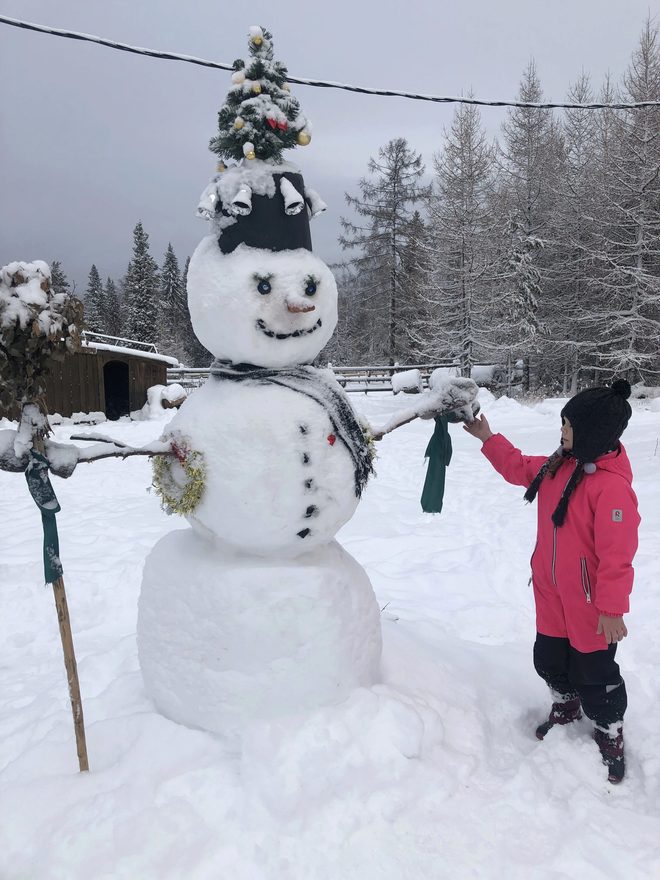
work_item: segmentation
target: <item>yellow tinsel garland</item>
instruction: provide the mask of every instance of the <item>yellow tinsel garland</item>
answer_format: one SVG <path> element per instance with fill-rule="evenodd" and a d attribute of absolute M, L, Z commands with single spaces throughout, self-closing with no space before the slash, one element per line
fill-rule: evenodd
<path fill-rule="evenodd" d="M 203 497 L 205 486 L 206 470 L 202 454 L 189 448 L 182 440 L 172 440 L 172 455 L 157 456 L 153 460 L 153 485 L 160 499 L 163 509 L 169 514 L 174 513 L 185 516 L 194 512 Z M 184 484 L 178 481 L 173 470 L 177 466 L 187 476 Z"/>

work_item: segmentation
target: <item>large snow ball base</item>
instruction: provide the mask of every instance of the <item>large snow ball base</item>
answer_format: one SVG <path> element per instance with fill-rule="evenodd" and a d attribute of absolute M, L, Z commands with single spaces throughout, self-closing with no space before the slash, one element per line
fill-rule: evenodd
<path fill-rule="evenodd" d="M 354 688 L 373 684 L 379 677 L 381 648 L 380 611 L 365 570 L 335 541 L 293 560 L 261 559 L 240 555 L 217 543 L 211 543 L 190 529 L 168 533 L 147 557 L 140 599 L 137 631 L 140 663 L 147 690 L 159 711 L 176 722 L 234 736 L 251 720 L 274 718 L 344 700 Z"/>

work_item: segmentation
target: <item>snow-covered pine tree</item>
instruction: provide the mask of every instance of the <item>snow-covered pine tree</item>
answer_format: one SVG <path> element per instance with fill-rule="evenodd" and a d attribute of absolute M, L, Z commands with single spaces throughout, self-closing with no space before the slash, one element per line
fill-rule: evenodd
<path fill-rule="evenodd" d="M 555 287 L 561 290 L 561 307 L 550 312 L 546 317 L 549 337 L 553 340 L 553 355 L 546 353 L 546 369 L 553 366 L 555 375 L 562 375 L 562 392 L 573 395 L 577 390 L 580 372 L 591 363 L 598 346 L 598 339 L 594 319 L 601 306 L 594 290 L 595 236 L 598 224 L 596 193 L 598 141 L 598 117 L 596 113 L 567 108 L 563 120 L 564 167 L 555 184 L 559 222 L 558 240 L 554 249 L 554 259 L 550 269 Z M 588 74 L 583 71 L 566 95 L 569 103 L 593 103 L 594 95 Z"/>
<path fill-rule="evenodd" d="M 50 264 L 51 276 L 51 289 L 54 294 L 66 294 L 73 293 L 73 289 L 70 284 L 66 275 L 62 270 L 61 261 L 55 260 Z"/>
<path fill-rule="evenodd" d="M 158 313 L 159 274 L 158 267 L 149 250 L 149 238 L 139 220 L 133 231 L 133 254 L 124 279 L 125 303 L 125 319 L 124 324 L 127 337 L 141 342 L 156 343 L 158 339 L 157 329 Z"/>
<path fill-rule="evenodd" d="M 525 268 L 531 270 L 530 261 L 534 263 L 538 276 L 538 324 L 542 325 L 553 311 L 561 308 L 561 291 L 553 285 L 549 268 L 554 256 L 553 248 L 536 246 L 556 241 L 559 235 L 555 182 L 562 172 L 563 150 L 561 131 L 550 110 L 534 107 L 517 107 L 509 109 L 502 127 L 503 139 L 499 149 L 501 210 L 509 217 L 510 222 L 502 224 L 504 263 L 511 268 L 517 264 L 522 234 L 527 244 L 524 249 L 526 253 Z M 543 94 L 535 63 L 532 59 L 524 71 L 518 94 L 519 101 L 534 103 L 543 102 Z M 540 359 L 546 350 L 552 352 L 552 339 L 546 340 L 545 345 L 535 335 L 527 357 L 528 368 L 533 355 L 536 362 L 529 378 L 532 385 L 536 384 L 543 369 Z M 531 326 L 529 314 L 520 315 L 520 342 L 524 341 L 525 328 Z M 518 288 L 516 283 L 510 289 L 513 295 Z M 513 273 L 514 280 L 520 274 Z"/>
<path fill-rule="evenodd" d="M 434 306 L 429 313 L 430 321 L 426 332 L 429 346 L 443 357 L 457 358 L 464 376 L 470 376 L 477 353 L 494 347 L 496 338 L 492 305 L 497 268 L 495 254 L 495 233 L 499 220 L 493 209 L 494 171 L 494 148 L 485 135 L 478 109 L 471 105 L 460 105 L 456 110 L 441 151 L 434 156 L 435 176 L 429 210 L 432 259 L 430 294 Z"/>
<path fill-rule="evenodd" d="M 402 255 L 409 242 L 412 217 L 417 206 L 428 198 L 430 188 L 421 184 L 424 168 L 421 156 L 412 150 L 404 138 L 395 138 L 379 150 L 377 159 L 371 158 L 367 167 L 373 179 L 363 178 L 359 181 L 360 196 L 346 195 L 347 204 L 365 221 L 360 225 L 341 217 L 343 233 L 338 240 L 344 249 L 357 249 L 361 253 L 349 262 L 354 266 L 359 266 L 361 280 L 360 305 L 371 317 L 370 335 L 374 343 L 372 351 L 376 357 L 384 357 L 392 364 L 407 357 L 407 341 L 401 330 L 401 311 L 407 295 L 401 270 Z"/>
<path fill-rule="evenodd" d="M 424 359 L 437 360 L 445 356 L 447 350 L 438 345 L 436 329 L 437 314 L 435 299 L 431 296 L 432 272 L 435 262 L 435 257 L 430 230 L 419 211 L 415 209 L 407 230 L 406 243 L 402 250 L 400 267 L 402 288 L 406 293 L 400 304 L 400 321 L 402 344 L 406 359 L 410 362 L 419 363 Z"/>
<path fill-rule="evenodd" d="M 89 273 L 87 286 L 84 298 L 84 316 L 85 326 L 87 330 L 98 333 L 105 333 L 103 290 L 102 283 L 96 265 L 93 264 Z"/>
<path fill-rule="evenodd" d="M 311 139 L 311 126 L 300 110 L 297 100 L 291 94 L 287 81 L 287 68 L 279 62 L 274 61 L 272 35 L 264 28 L 254 26 L 249 29 L 249 46 L 250 58 L 247 64 L 240 58 L 233 62 L 232 86 L 218 116 L 219 134 L 210 141 L 210 149 L 223 158 L 238 160 L 256 158 L 278 164 L 282 162 L 282 150 L 308 144 Z"/>
<path fill-rule="evenodd" d="M 543 246 L 543 240 L 528 234 L 520 221 L 512 218 L 509 223 L 509 242 L 506 248 L 507 262 L 502 273 L 500 287 L 501 293 L 495 310 L 500 322 L 499 337 L 506 355 L 507 370 L 510 382 L 514 362 L 519 359 L 525 360 L 525 386 L 530 389 L 529 362 L 530 353 L 538 351 L 540 335 L 545 329 L 540 320 L 539 300 L 542 292 L 541 275 L 537 253 Z M 568 320 L 564 313 L 563 320 Z"/>
<path fill-rule="evenodd" d="M 119 337 L 123 336 L 121 304 L 116 284 L 112 278 L 108 277 L 105 286 L 103 295 L 106 333 L 112 336 Z"/>
<path fill-rule="evenodd" d="M 160 306 L 160 349 L 166 353 L 182 361 L 186 360 L 185 337 L 186 329 L 185 325 L 188 318 L 186 295 L 179 268 L 178 261 L 171 243 L 169 243 L 163 261 L 161 273 Z"/>
<path fill-rule="evenodd" d="M 656 108 L 642 108 L 634 110 L 608 111 L 602 115 L 600 136 L 599 217 L 597 236 L 598 275 L 595 281 L 602 307 L 597 313 L 600 368 L 606 375 L 625 375 L 632 381 L 657 382 L 660 371 L 660 117 Z M 660 45 L 657 28 L 648 19 L 624 78 L 621 97 L 628 101 L 660 100 Z"/>
<path fill-rule="evenodd" d="M 382 350 L 375 345 L 377 338 L 373 331 L 373 319 L 368 308 L 369 293 L 366 289 L 368 276 L 364 271 L 361 264 L 355 265 L 341 263 L 330 267 L 335 277 L 338 291 L 338 323 L 334 334 L 330 342 L 318 357 L 318 365 L 330 361 L 336 365 L 359 365 L 379 362 L 383 358 Z"/>

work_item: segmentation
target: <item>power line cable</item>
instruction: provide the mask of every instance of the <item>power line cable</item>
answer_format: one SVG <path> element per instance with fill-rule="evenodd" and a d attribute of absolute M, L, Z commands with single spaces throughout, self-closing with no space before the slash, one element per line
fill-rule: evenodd
<path fill-rule="evenodd" d="M 579 109 L 588 110 L 660 108 L 660 100 L 636 102 L 595 103 L 561 103 L 549 102 L 545 103 L 497 100 L 487 100 L 470 97 L 451 97 L 421 94 L 392 90 L 364 87 L 330 81 L 318 80 L 287 75 L 288 82 L 307 86 L 342 90 L 356 93 L 389 97 L 398 97 L 413 100 L 444 104 L 465 104 L 490 107 L 511 107 L 537 109 Z M 0 15 L 0 23 L 13 27 L 68 39 L 95 43 L 112 49 L 159 59 L 179 61 L 209 68 L 233 71 L 233 65 L 224 63 L 211 61 L 192 56 L 143 48 L 113 41 L 89 34 L 53 28 Z"/>

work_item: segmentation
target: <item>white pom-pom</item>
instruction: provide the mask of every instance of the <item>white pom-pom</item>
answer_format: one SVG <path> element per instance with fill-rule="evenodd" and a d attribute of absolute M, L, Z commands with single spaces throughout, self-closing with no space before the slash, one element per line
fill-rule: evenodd
<path fill-rule="evenodd" d="M 233 73 L 231 78 L 232 84 L 239 85 L 244 83 L 246 79 L 246 75 L 244 70 L 240 70 Z"/>
<path fill-rule="evenodd" d="M 583 468 L 585 473 L 590 475 L 596 472 L 597 469 L 595 464 L 590 462 L 585 464 Z"/>
<path fill-rule="evenodd" d="M 232 200 L 231 205 L 231 210 L 234 215 L 238 215 L 245 216 L 250 214 L 252 209 L 252 204 L 251 199 L 252 195 L 252 191 L 249 185 L 243 184 L 238 191 Z"/>
<path fill-rule="evenodd" d="M 284 201 L 285 213 L 290 216 L 296 215 L 301 212 L 305 204 L 303 197 L 296 189 L 290 181 L 283 176 L 280 181 L 280 190 Z"/>

